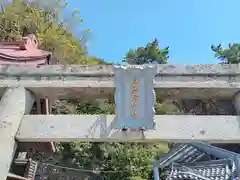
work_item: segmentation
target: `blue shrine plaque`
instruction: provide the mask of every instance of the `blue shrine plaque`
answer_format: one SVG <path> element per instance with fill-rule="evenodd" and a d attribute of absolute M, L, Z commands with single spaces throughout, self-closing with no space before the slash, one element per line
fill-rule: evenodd
<path fill-rule="evenodd" d="M 125 128 L 134 129 L 138 129 L 142 128 L 147 129 L 154 129 L 155 127 L 154 117 L 155 111 L 154 107 L 156 99 L 154 88 L 155 85 L 154 80 L 157 70 L 157 66 L 153 65 L 133 65 L 129 66 L 114 66 L 116 92 L 115 90 L 116 115 L 116 127 L 114 128 L 121 129 Z"/>

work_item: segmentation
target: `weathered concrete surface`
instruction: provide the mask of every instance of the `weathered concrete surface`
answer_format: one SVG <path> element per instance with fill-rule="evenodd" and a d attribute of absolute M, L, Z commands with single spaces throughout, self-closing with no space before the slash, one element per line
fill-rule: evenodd
<path fill-rule="evenodd" d="M 39 96 L 55 96 L 59 98 L 94 98 L 113 98 L 113 92 L 115 87 L 114 82 L 114 77 L 113 66 L 102 65 L 94 66 L 67 65 L 39 66 L 0 65 L 0 89 L 6 87 L 24 86 Z M 194 65 L 188 66 L 158 65 L 156 78 L 155 79 L 156 85 L 156 92 L 157 96 L 162 98 L 183 99 L 187 98 L 198 99 L 206 99 L 213 98 L 230 99 L 240 88 L 240 69 L 239 65 L 222 65 L 216 64 L 214 65 Z"/>
<path fill-rule="evenodd" d="M 239 143 L 240 139 L 239 122 L 239 116 L 207 116 L 185 115 L 178 116 L 174 115 L 170 116 L 166 115 L 159 116 L 155 116 L 156 126 L 156 130 L 148 130 L 143 133 L 138 131 L 130 131 L 124 132 L 120 129 L 114 129 L 115 115 L 25 115 L 19 128 L 16 139 L 21 142 L 47 142 L 51 141 L 58 142 L 83 141 L 91 141 L 100 142 L 111 141 L 109 142 L 120 141 L 147 142 L 169 141 L 176 142 L 190 142 L 207 141 L 211 143 Z"/>
<path fill-rule="evenodd" d="M 94 75 L 98 77 L 103 76 L 109 76 L 114 75 L 113 69 L 113 65 L 97 65 L 93 66 L 77 65 L 63 65 L 41 66 L 36 66 L 32 65 L 28 66 L 24 65 L 0 65 L 0 75 L 5 75 L 14 76 L 18 75 L 22 76 L 27 75 L 39 75 L 44 76 L 58 75 L 63 74 L 61 75 L 85 76 L 89 75 L 90 76 L 94 76 Z M 202 64 L 198 65 L 157 65 L 157 71 L 159 75 L 203 75 L 240 75 L 240 66 L 237 64 L 228 65 L 228 64 Z"/>
<path fill-rule="evenodd" d="M 17 144 L 15 140 L 15 136 L 24 114 L 29 112 L 33 104 L 34 100 L 30 92 L 21 87 L 19 88 L 10 88 L 6 91 L 1 99 L 0 106 L 0 157 L 1 161 L 0 166 L 0 178 L 1 180 L 6 179 L 7 176 L 9 171 L 12 160 L 13 157 L 17 146 Z"/>

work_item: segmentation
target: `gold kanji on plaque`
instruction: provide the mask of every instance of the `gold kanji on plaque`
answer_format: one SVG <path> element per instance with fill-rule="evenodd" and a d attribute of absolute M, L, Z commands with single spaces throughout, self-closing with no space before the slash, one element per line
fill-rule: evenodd
<path fill-rule="evenodd" d="M 139 90 L 138 82 L 137 80 L 133 80 L 132 83 L 132 109 L 133 107 L 132 112 L 132 117 L 135 118 L 136 118 L 136 111 L 135 109 L 138 104 L 139 98 L 139 94 L 138 96 Z"/>

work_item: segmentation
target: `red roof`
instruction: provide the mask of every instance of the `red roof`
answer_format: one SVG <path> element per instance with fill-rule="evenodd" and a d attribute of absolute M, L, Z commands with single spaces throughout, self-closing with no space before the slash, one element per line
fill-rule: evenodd
<path fill-rule="evenodd" d="M 43 64 L 48 64 L 48 62 L 51 56 L 51 53 L 40 49 L 38 49 L 38 43 L 34 35 L 30 35 L 28 36 L 23 38 L 21 41 L 17 42 L 0 42 L 0 64 L 17 64 L 21 63 L 38 65 Z"/>
<path fill-rule="evenodd" d="M 38 43 L 35 36 L 31 34 L 26 37 L 23 37 L 21 41 L 15 42 L 0 42 L 0 64 L 16 64 L 37 65 L 45 65 L 49 64 L 49 61 L 51 57 L 51 53 L 47 51 L 44 51 L 40 49 L 38 49 Z M 55 146 L 53 142 L 48 142 L 44 143 L 38 143 L 40 144 L 35 143 L 35 147 L 42 151 L 51 153 L 55 151 Z"/>

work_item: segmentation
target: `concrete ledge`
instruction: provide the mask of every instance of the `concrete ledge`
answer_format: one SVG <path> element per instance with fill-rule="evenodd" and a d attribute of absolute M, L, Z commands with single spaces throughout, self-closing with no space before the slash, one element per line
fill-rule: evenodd
<path fill-rule="evenodd" d="M 100 142 L 107 141 L 111 142 L 118 141 L 149 142 L 168 141 L 179 142 L 205 141 L 213 143 L 237 143 L 240 141 L 239 116 L 193 116 L 189 115 L 173 116 L 155 116 L 156 124 L 156 130 L 147 131 L 143 133 L 141 132 L 123 132 L 120 130 L 112 129 L 114 122 L 114 115 L 25 115 L 16 136 L 17 140 L 21 142 L 47 142 L 51 141 L 58 142 L 67 142 L 76 140 L 79 141 L 91 141 Z"/>
<path fill-rule="evenodd" d="M 34 80 L 18 80 L 20 81 L 12 80 L 0 80 L 0 96 L 6 87 L 17 87 L 22 86 L 26 88 L 32 92 L 35 96 L 44 98 L 47 97 L 52 97 L 58 99 L 77 99 L 88 100 L 92 99 L 101 98 L 113 99 L 114 95 L 115 89 L 114 81 L 112 79 L 106 80 L 88 80 L 81 79 L 77 80 L 42 80 L 38 81 Z M 156 81 L 155 89 L 157 97 L 163 99 L 207 99 L 211 98 L 222 99 L 232 99 L 233 95 L 240 90 L 240 80 L 237 82 L 230 82 L 226 80 L 218 79 L 211 81 L 190 81 L 184 80 L 174 81 L 175 77 L 172 77 L 172 80 L 166 81 L 168 80 Z"/>
<path fill-rule="evenodd" d="M 0 65 L 0 95 L 3 88 L 8 87 L 16 87 L 21 86 L 25 87 L 31 91 L 37 96 L 48 97 L 53 96 L 62 99 L 77 99 L 81 98 L 85 99 L 92 98 L 106 98 L 113 97 L 115 85 L 114 82 L 114 77 L 113 66 L 102 65 L 94 66 L 69 65 L 35 66 L 8 65 Z M 233 95 L 240 90 L 240 69 L 239 65 L 223 65 L 215 64 L 213 65 L 199 65 L 185 66 L 163 65 L 158 65 L 157 74 L 155 78 L 155 83 L 156 93 L 158 97 L 165 98 L 179 99 L 187 97 L 188 98 L 198 99 L 219 98 L 227 99 L 232 98 Z"/>
<path fill-rule="evenodd" d="M 93 66 L 73 65 L 57 65 L 43 66 L 27 65 L 29 66 L 23 65 L 0 65 L 0 76 L 53 76 L 61 74 L 61 75 L 74 76 L 110 76 L 114 75 L 113 70 L 113 65 L 97 65 Z M 237 64 L 227 65 L 229 64 L 199 64 L 197 65 L 157 65 L 157 74 L 162 75 L 175 75 L 173 76 L 182 75 L 211 75 L 209 76 L 216 75 L 240 75 L 240 66 Z"/>

